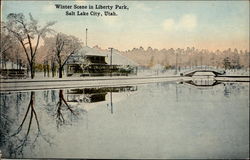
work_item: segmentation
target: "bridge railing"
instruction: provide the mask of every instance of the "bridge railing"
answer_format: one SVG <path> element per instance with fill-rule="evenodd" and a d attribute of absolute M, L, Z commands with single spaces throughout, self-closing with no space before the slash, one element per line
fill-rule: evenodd
<path fill-rule="evenodd" d="M 193 72 L 206 71 L 216 72 L 220 74 L 224 74 L 225 72 L 225 70 L 219 69 L 215 67 L 211 66 L 197 66 L 193 68 L 190 69 L 192 70 L 183 71 L 185 72 L 180 73 L 180 75 L 184 75 L 185 77 L 185 75 L 193 73 Z"/>

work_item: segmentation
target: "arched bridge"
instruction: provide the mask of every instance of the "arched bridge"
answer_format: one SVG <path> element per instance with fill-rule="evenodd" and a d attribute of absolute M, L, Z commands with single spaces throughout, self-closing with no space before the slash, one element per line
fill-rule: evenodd
<path fill-rule="evenodd" d="M 187 71 L 184 72 L 179 75 L 184 76 L 192 77 L 196 72 L 206 72 L 213 73 L 215 76 L 216 78 L 216 76 L 225 74 L 225 70 L 216 69 L 208 67 L 209 68 L 197 68 Z"/>

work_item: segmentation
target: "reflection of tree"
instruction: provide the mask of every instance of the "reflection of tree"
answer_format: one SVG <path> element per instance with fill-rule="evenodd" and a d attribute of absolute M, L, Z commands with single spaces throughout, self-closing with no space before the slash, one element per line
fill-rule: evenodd
<path fill-rule="evenodd" d="M 224 91 L 224 95 L 225 97 L 229 97 L 230 95 L 230 90 L 228 86 L 226 85 L 225 84 Z"/>
<path fill-rule="evenodd" d="M 9 107 L 6 107 L 9 102 L 10 99 L 8 97 L 6 93 L 0 93 L 0 147 L 1 149 L 3 145 L 4 146 L 8 138 L 8 134 L 10 130 L 10 126 L 12 125 L 12 121 L 8 118 L 7 113 L 11 112 L 10 111 Z"/>
<path fill-rule="evenodd" d="M 72 121 L 73 117 L 75 119 L 77 119 L 79 114 L 81 113 L 79 112 L 86 112 L 86 111 L 82 109 L 83 110 L 81 110 L 77 108 L 73 109 L 73 107 L 69 106 L 69 105 L 65 99 L 63 94 L 63 90 L 60 90 L 59 93 L 59 100 L 56 106 L 57 106 L 56 111 L 56 119 L 57 127 L 61 126 L 67 123 L 65 116 L 65 115 L 69 117 L 68 118 Z M 65 111 L 70 111 L 65 114 L 63 112 Z M 69 113 L 71 114 L 66 114 Z"/>
<path fill-rule="evenodd" d="M 44 99 L 47 104 L 49 102 L 49 98 L 48 94 L 49 96 L 49 92 L 50 91 L 46 90 L 44 92 Z"/>
<path fill-rule="evenodd" d="M 51 90 L 51 101 L 54 102 L 56 101 L 56 94 L 55 90 Z"/>
<path fill-rule="evenodd" d="M 18 117 L 20 113 L 20 107 L 21 103 L 26 96 L 26 93 L 17 92 L 16 95 L 16 112 L 17 110 L 16 115 Z"/>
<path fill-rule="evenodd" d="M 9 145 L 10 152 L 10 156 L 14 153 L 16 158 L 16 154 L 21 155 L 23 155 L 23 151 L 24 147 L 28 145 L 29 143 L 33 145 L 34 147 L 34 144 L 37 140 L 40 135 L 46 142 L 50 143 L 45 137 L 45 136 L 41 134 L 40 126 L 36 111 L 35 110 L 34 106 L 35 98 L 35 93 L 33 90 L 31 93 L 29 104 L 23 119 L 16 132 L 11 135 L 10 138 L 14 138 L 13 139 Z M 29 138 L 29 136 L 31 129 L 31 127 L 32 125 L 34 119 L 37 127 L 37 132 L 33 141 L 32 142 Z M 27 122 L 27 130 L 24 135 L 24 137 L 21 133 L 21 132 Z"/>
<path fill-rule="evenodd" d="M 28 128 L 26 135 L 26 138 L 29 133 L 33 118 L 34 116 L 35 118 L 38 130 L 39 132 L 40 130 L 39 123 L 36 112 L 34 108 L 35 93 L 33 90 L 31 93 L 31 96 L 29 104 L 27 110 L 23 119 L 16 133 L 12 135 L 15 135 L 19 133 L 21 131 L 24 124 L 28 115 L 28 114 L 30 110 L 30 118 Z"/>

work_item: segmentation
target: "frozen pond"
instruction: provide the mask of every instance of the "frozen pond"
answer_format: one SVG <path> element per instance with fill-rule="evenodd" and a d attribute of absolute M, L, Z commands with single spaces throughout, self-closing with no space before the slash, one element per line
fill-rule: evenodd
<path fill-rule="evenodd" d="M 84 88 L 57 90 L 45 90 L 18 92 L 7 92 L 1 93 L 0 110 L 1 119 L 0 142 L 0 149 L 4 158 L 245 158 L 249 157 L 249 83 L 222 83 L 211 86 L 209 82 L 205 87 L 188 83 L 164 82 L 132 86 L 97 88 Z"/>

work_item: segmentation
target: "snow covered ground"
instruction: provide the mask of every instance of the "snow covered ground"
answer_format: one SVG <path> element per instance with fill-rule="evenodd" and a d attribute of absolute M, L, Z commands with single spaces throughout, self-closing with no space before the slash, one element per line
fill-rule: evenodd
<path fill-rule="evenodd" d="M 237 70 L 234 69 L 230 70 L 226 70 L 226 74 L 224 75 L 226 75 L 230 76 L 228 75 L 233 76 L 231 75 L 240 76 L 249 76 L 250 74 L 250 73 L 249 69 L 243 69 Z"/>
<path fill-rule="evenodd" d="M 167 71 L 159 70 L 150 69 L 152 70 L 145 69 L 143 70 L 139 70 L 137 75 L 127 76 L 117 76 L 109 77 L 111 76 L 99 77 L 67 77 L 64 74 L 63 78 L 53 77 L 44 77 L 44 73 L 40 72 L 36 73 L 36 75 L 34 79 L 29 78 L 25 79 L 1 79 L 1 91 L 33 90 L 42 89 L 63 88 L 69 88 L 86 87 L 101 86 L 99 87 L 108 86 L 122 86 L 132 84 L 136 84 L 151 83 L 167 81 L 179 81 L 192 80 L 192 77 L 181 77 L 180 74 L 183 70 L 181 70 L 176 73 L 176 70 L 165 70 Z M 249 76 L 249 70 L 226 70 L 226 76 Z M 235 78 L 229 77 L 217 77 L 214 79 L 224 81 L 249 81 L 249 77 L 239 77 Z"/>
<path fill-rule="evenodd" d="M 119 76 L 114 77 L 80 77 L 68 78 L 58 79 L 60 78 L 52 79 L 37 79 L 31 80 L 33 79 L 15 80 L 6 80 L 2 81 L 1 86 L 1 91 L 16 91 L 29 90 L 33 90 L 61 88 L 70 88 L 87 87 L 91 87 L 96 86 L 100 87 L 115 86 L 124 86 L 134 84 L 138 84 L 153 83 L 167 81 L 174 81 L 181 80 L 185 77 L 175 76 L 133 76 L 127 77 L 121 76 Z"/>

